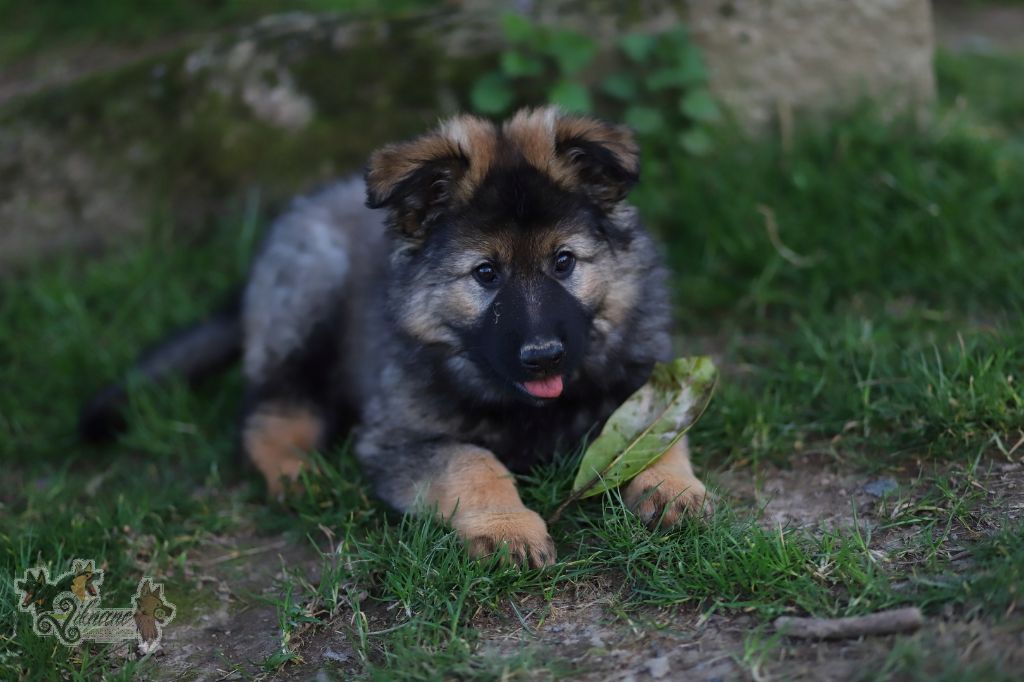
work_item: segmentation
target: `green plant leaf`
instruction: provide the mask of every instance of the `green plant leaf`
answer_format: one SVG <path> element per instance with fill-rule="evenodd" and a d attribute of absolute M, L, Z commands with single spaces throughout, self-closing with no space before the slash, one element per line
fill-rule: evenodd
<path fill-rule="evenodd" d="M 604 92 L 618 99 L 625 100 L 633 99 L 637 94 L 637 83 L 635 78 L 625 73 L 616 73 L 608 76 L 603 82 L 601 87 Z"/>
<path fill-rule="evenodd" d="M 495 72 L 483 76 L 475 83 L 470 93 L 470 98 L 473 108 L 480 112 L 490 114 L 500 114 L 507 110 L 513 102 L 515 95 L 510 83 L 503 74 Z"/>
<path fill-rule="evenodd" d="M 535 57 L 516 51 L 508 51 L 501 54 L 501 68 L 504 74 L 510 77 L 524 77 L 537 76 L 543 74 L 543 63 Z"/>
<path fill-rule="evenodd" d="M 653 36 L 648 34 L 634 33 L 622 36 L 618 42 L 621 48 L 631 60 L 637 63 L 643 63 L 653 52 L 657 44 L 657 39 Z"/>
<path fill-rule="evenodd" d="M 681 146 L 687 152 L 696 156 L 701 156 L 710 152 L 714 145 L 711 136 L 704 130 L 700 128 L 695 128 L 681 134 L 678 139 Z"/>
<path fill-rule="evenodd" d="M 573 75 L 589 64 L 596 52 L 595 42 L 587 36 L 570 31 L 556 31 L 551 36 L 547 46 L 547 50 L 558 64 L 560 72 L 564 75 Z"/>
<path fill-rule="evenodd" d="M 680 88 L 686 85 L 688 81 L 680 68 L 676 67 L 657 69 L 648 76 L 645 81 L 648 88 L 653 91 L 659 91 L 675 87 Z"/>
<path fill-rule="evenodd" d="M 649 380 L 613 413 L 598 436 L 585 452 L 572 489 L 582 497 L 589 497 L 626 483 L 656 461 L 686 433 L 705 411 L 716 383 L 716 370 L 710 358 L 705 355 L 656 364 Z"/>
<path fill-rule="evenodd" d="M 532 43 L 540 31 L 528 18 L 521 14 L 513 12 L 507 12 L 502 15 L 501 20 L 502 31 L 505 38 L 508 42 L 516 44 Z"/>
<path fill-rule="evenodd" d="M 644 106 L 632 106 L 627 109 L 624 115 L 624 122 L 631 127 L 638 133 L 645 134 L 656 132 L 664 127 L 664 118 L 661 112 L 655 108 Z"/>
<path fill-rule="evenodd" d="M 568 111 L 584 113 L 591 111 L 591 99 L 588 91 L 582 84 L 567 80 L 562 80 L 551 89 L 548 95 L 550 101 Z"/>
<path fill-rule="evenodd" d="M 705 66 L 699 50 L 693 47 L 691 47 L 682 51 L 679 56 L 678 65 L 680 75 L 685 85 L 696 85 L 703 84 L 707 78 L 707 74 Z"/>
<path fill-rule="evenodd" d="M 663 63 L 678 63 L 683 54 L 688 51 L 693 49 L 687 31 L 681 27 L 656 34 L 657 42 L 655 50 L 655 59 Z"/>
<path fill-rule="evenodd" d="M 689 33 L 685 26 L 681 25 L 677 25 L 673 28 L 659 34 L 659 38 L 663 41 L 668 43 L 676 50 L 686 49 L 690 43 Z"/>
<path fill-rule="evenodd" d="M 717 122 L 721 117 L 721 112 L 710 92 L 706 87 L 690 91 L 680 101 L 680 110 L 687 116 L 696 121 L 710 123 Z"/>

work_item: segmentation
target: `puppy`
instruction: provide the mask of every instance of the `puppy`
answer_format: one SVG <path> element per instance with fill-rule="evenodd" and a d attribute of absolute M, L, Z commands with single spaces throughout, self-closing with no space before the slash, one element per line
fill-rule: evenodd
<path fill-rule="evenodd" d="M 670 359 L 670 309 L 665 272 L 655 244 L 626 198 L 639 176 L 638 148 L 629 129 L 543 107 L 521 112 L 499 125 L 469 115 L 455 116 L 419 138 L 385 147 L 372 155 L 365 179 L 348 179 L 299 201 L 273 225 L 251 271 L 240 305 L 184 332 L 151 352 L 140 365 L 141 374 L 157 379 L 173 369 L 191 377 L 206 372 L 241 350 L 247 387 L 241 437 L 244 452 L 264 476 L 271 496 L 281 496 L 308 463 L 304 455 L 354 428 L 356 455 L 381 498 L 398 510 L 440 514 L 460 534 L 472 556 L 488 555 L 504 545 L 515 559 L 532 566 L 551 565 L 557 555 L 543 519 L 521 502 L 513 475 L 574 447 L 646 381 L 655 362 Z M 669 523 L 703 508 L 706 489 L 694 475 L 684 440 L 627 486 L 624 497 L 644 519 Z M 82 418 L 84 430 L 99 432 L 122 388 L 102 393 Z"/>

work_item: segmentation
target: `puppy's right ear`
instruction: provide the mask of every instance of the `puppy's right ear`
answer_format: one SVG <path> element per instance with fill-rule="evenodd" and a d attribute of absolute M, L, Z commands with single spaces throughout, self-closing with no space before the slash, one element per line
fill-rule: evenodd
<path fill-rule="evenodd" d="M 493 147 L 494 129 L 490 123 L 470 116 L 461 116 L 447 121 L 436 130 L 410 141 L 389 145 L 372 154 L 366 175 L 367 203 L 368 208 L 386 208 L 390 210 L 392 224 L 407 238 L 421 239 L 437 219 L 458 200 L 469 196 L 473 188 L 473 177 L 477 176 L 487 149 Z"/>
<path fill-rule="evenodd" d="M 444 139 L 431 134 L 409 142 L 390 145 L 379 150 L 372 155 L 366 177 L 367 206 L 371 208 L 386 208 L 390 210 L 392 224 L 408 237 L 421 237 L 450 203 L 452 188 L 464 174 L 468 165 L 467 159 Z"/>

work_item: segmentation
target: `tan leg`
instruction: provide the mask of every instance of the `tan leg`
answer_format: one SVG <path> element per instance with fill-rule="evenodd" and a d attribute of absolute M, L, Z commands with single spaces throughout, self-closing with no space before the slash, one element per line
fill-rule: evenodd
<path fill-rule="evenodd" d="M 470 554 L 476 558 L 493 554 L 503 545 L 507 546 L 510 557 L 522 564 L 538 567 L 554 564 L 556 551 L 542 518 L 523 504 L 518 494 L 512 474 L 487 450 L 471 446 L 461 445 L 444 452 L 445 466 L 439 474 L 426 483 L 420 500 L 448 521 L 464 541 Z"/>
<path fill-rule="evenodd" d="M 276 499 L 283 498 L 286 486 L 296 481 L 301 471 L 308 464 L 305 454 L 319 447 L 324 428 L 323 422 L 311 412 L 300 407 L 272 404 L 261 406 L 247 418 L 243 431 L 243 445 L 250 459 L 265 478 L 269 497 Z"/>
<path fill-rule="evenodd" d="M 628 485 L 623 498 L 639 517 L 649 524 L 655 525 L 660 521 L 665 525 L 673 525 L 685 514 L 707 515 L 712 511 L 711 502 L 704 485 L 693 473 L 688 448 L 684 437 L 653 465 L 634 478 Z"/>

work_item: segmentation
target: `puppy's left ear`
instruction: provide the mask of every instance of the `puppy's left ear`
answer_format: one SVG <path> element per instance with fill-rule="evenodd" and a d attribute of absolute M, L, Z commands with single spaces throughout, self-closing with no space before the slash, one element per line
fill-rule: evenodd
<path fill-rule="evenodd" d="M 599 205 L 609 209 L 624 199 L 639 180 L 639 149 L 632 132 L 628 127 L 616 125 L 592 118 L 575 116 L 561 116 L 555 124 L 555 152 L 573 171 L 582 187 Z"/>

